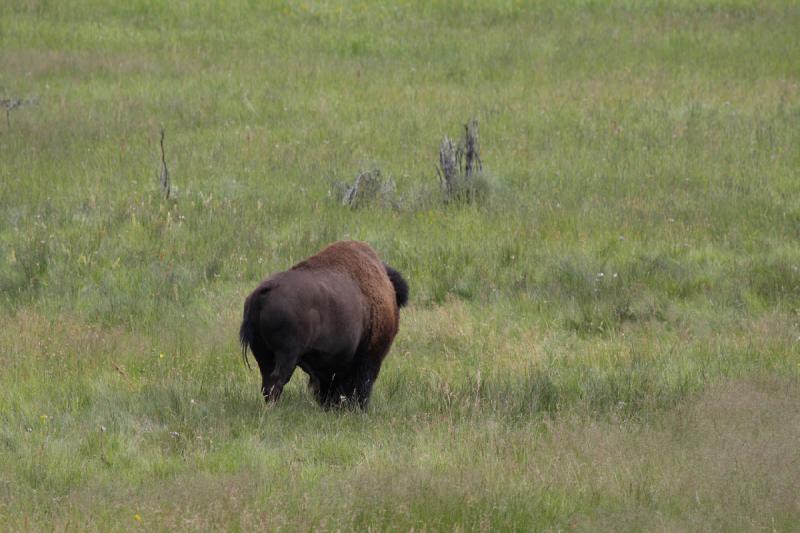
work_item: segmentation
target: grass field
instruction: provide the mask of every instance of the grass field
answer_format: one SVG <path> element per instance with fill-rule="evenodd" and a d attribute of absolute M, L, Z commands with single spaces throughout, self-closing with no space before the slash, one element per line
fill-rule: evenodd
<path fill-rule="evenodd" d="M 796 1 L 550 1 L 250 2 L 84 1 L 6 0 L 0 4 L 0 97 L 32 100 L 0 121 L 0 530 L 242 529 L 322 530 L 796 530 L 800 520 L 800 9 Z M 278 406 L 266 407 L 259 394 L 260 376 L 242 365 L 236 337 L 244 298 L 260 279 L 343 237 L 368 241 L 408 279 L 413 294 L 367 413 L 317 408 L 298 370 Z M 442 136 L 457 137 L 470 116 L 480 120 L 483 193 L 473 202 L 443 202 L 435 169 Z M 394 204 L 348 209 L 335 199 L 335 185 L 373 167 L 396 181 Z M 161 125 L 175 194 L 167 201 L 159 187 Z"/>

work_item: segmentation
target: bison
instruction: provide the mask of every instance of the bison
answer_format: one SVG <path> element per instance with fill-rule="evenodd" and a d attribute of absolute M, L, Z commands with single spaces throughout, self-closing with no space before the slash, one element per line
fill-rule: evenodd
<path fill-rule="evenodd" d="M 408 285 L 400 273 L 381 261 L 375 251 L 366 243 L 354 241 L 339 241 L 289 269 L 267 278 L 246 298 L 239 337 L 246 362 L 248 346 L 258 364 L 262 377 L 262 393 L 267 403 L 277 401 L 297 366 L 309 375 L 309 387 L 318 403 L 325 407 L 346 403 L 366 409 L 374 383 L 399 327 L 399 311 L 408 301 Z"/>

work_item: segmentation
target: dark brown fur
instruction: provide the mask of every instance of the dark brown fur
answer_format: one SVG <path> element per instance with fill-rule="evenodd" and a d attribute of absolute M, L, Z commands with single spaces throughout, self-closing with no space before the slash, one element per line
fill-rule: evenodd
<path fill-rule="evenodd" d="M 365 243 L 353 241 L 339 241 L 286 271 L 275 274 L 262 282 L 246 299 L 240 337 L 244 353 L 250 348 L 259 366 L 262 376 L 262 392 L 267 402 L 279 399 L 285 385 L 298 365 L 309 375 L 309 385 L 319 403 L 325 406 L 349 402 L 366 408 L 376 378 L 398 330 L 399 322 L 399 308 L 407 302 L 408 286 L 398 271 L 381 262 L 374 250 Z"/>

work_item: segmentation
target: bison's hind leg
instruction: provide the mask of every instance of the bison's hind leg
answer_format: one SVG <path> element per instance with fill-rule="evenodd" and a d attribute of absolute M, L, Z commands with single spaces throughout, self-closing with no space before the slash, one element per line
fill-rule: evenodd
<path fill-rule="evenodd" d="M 339 398 L 339 386 L 340 378 L 336 373 L 328 374 L 324 372 L 317 374 L 313 377 L 310 374 L 308 386 L 318 404 L 324 408 L 328 408 L 336 406 Z"/>
<path fill-rule="evenodd" d="M 267 403 L 275 402 L 279 399 L 286 384 L 290 380 L 299 360 L 299 355 L 292 352 L 276 352 L 273 366 L 271 372 L 265 373 L 262 369 L 262 393 Z"/>

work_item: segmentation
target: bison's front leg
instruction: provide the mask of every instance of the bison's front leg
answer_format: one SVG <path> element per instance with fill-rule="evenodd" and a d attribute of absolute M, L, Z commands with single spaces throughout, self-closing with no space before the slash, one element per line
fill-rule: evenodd
<path fill-rule="evenodd" d="M 346 405 L 363 409 L 367 409 L 373 385 L 380 370 L 380 365 L 368 362 L 361 362 L 347 372 L 339 375 L 335 375 L 329 388 L 327 405 L 336 406 Z"/>
<path fill-rule="evenodd" d="M 378 376 L 381 364 L 370 361 L 364 363 L 358 370 L 354 377 L 353 388 L 354 398 L 358 405 L 362 409 L 366 409 L 368 406 L 373 386 Z"/>
<path fill-rule="evenodd" d="M 287 353 L 281 353 L 279 352 L 275 354 L 275 365 L 269 373 L 262 371 L 262 393 L 267 403 L 276 402 L 280 397 L 285 385 L 290 379 L 297 365 L 298 357 Z"/>
<path fill-rule="evenodd" d="M 354 366 L 350 383 L 348 385 L 348 398 L 353 401 L 362 409 L 367 409 L 374 384 L 380 372 L 382 361 L 388 350 L 388 346 L 385 346 L 371 353 L 367 353 L 359 359 L 358 363 Z"/>

